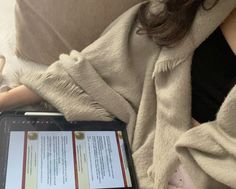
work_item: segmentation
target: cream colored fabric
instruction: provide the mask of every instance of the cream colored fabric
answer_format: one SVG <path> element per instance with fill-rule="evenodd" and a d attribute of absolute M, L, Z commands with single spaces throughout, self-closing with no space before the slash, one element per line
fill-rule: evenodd
<path fill-rule="evenodd" d="M 16 32 L 17 36 L 16 45 L 16 51 L 17 55 L 26 59 L 36 62 L 46 64 L 50 64 L 58 58 L 59 54 L 64 53 L 69 53 L 71 49 L 81 50 L 96 39 L 98 38 L 101 33 L 108 25 L 112 21 L 129 8 L 139 2 L 139 0 L 64 0 L 16 0 Z"/>
<path fill-rule="evenodd" d="M 21 82 L 31 88 L 65 115 L 68 120 L 88 119 L 107 120 L 117 117 L 128 124 L 127 128 L 140 188 L 145 189 L 166 189 L 170 178 L 180 161 L 190 176 L 198 189 L 217 189 L 236 188 L 236 176 L 234 172 L 236 168 L 235 137 L 236 89 L 232 90 L 221 108 L 215 121 L 203 124 L 198 127 L 192 128 L 191 107 L 191 62 L 194 51 L 220 24 L 236 6 L 236 0 L 220 0 L 216 7 L 209 11 L 199 10 L 190 33 L 175 48 L 160 48 L 147 37 L 136 34 L 137 27 L 136 18 L 139 5 L 132 8 L 116 20 L 108 30 L 97 40 L 81 52 L 72 51 L 70 55 L 61 55 L 59 60 L 50 66 L 46 72 L 29 71 L 21 77 Z"/>

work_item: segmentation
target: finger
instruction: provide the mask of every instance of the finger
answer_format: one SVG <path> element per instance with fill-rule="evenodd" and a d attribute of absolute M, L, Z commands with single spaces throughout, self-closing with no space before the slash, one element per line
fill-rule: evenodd
<path fill-rule="evenodd" d="M 0 73 L 2 73 L 5 63 L 5 57 L 2 55 L 0 55 Z"/>

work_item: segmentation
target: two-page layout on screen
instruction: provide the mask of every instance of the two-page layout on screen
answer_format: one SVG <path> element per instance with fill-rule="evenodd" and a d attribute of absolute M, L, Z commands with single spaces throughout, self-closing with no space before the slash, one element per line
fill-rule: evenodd
<path fill-rule="evenodd" d="M 11 127 L 7 131 L 5 140 L 8 140 L 5 152 L 5 172 L 4 187 L 0 189 L 64 189 L 66 188 L 71 189 L 128 188 L 135 188 L 132 165 L 130 165 L 130 155 L 127 151 L 126 136 L 124 136 L 124 129 L 106 129 L 105 125 L 96 130 L 98 122 L 93 126 L 93 122 L 84 122 L 81 130 L 79 126 L 81 122 L 77 122 L 76 127 L 71 126 L 70 129 L 60 130 L 51 127 L 52 121 L 48 121 L 45 117 L 42 118 L 28 117 L 26 119 L 13 116 L 1 122 L 1 128 L 3 128 L 2 124 L 4 123 L 6 128 Z M 42 129 L 44 124 L 47 124 L 46 129 Z M 62 120 L 56 120 L 57 124 Z"/>

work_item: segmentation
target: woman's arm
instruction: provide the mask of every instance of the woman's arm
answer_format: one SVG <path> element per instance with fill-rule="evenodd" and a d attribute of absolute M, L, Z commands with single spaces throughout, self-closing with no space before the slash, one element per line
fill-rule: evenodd
<path fill-rule="evenodd" d="M 2 111 L 21 106 L 26 105 L 33 104 L 41 101 L 42 99 L 41 97 L 36 94 L 31 90 L 25 86 L 23 85 L 21 85 L 6 92 L 0 93 L 0 110 Z"/>

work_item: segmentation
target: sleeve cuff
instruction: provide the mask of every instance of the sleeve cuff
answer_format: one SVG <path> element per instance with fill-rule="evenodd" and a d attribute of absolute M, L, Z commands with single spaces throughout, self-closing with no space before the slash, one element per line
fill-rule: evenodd
<path fill-rule="evenodd" d="M 63 67 L 59 62 L 56 62 L 50 66 L 45 72 L 33 72 L 27 71 L 20 77 L 20 82 L 25 85 L 31 89 L 45 100 L 55 107 L 57 110 L 64 114 L 65 118 L 70 121 L 75 120 L 94 120 L 109 121 L 113 119 L 113 116 L 107 111 L 99 104 L 92 99 L 92 97 L 87 94 L 78 84 L 74 82 L 73 78 L 67 73 Z"/>

